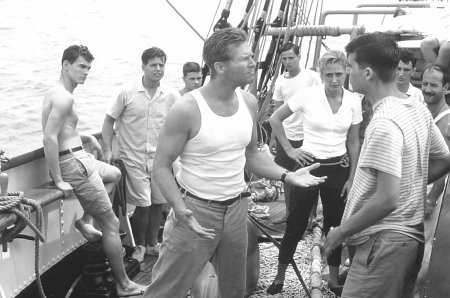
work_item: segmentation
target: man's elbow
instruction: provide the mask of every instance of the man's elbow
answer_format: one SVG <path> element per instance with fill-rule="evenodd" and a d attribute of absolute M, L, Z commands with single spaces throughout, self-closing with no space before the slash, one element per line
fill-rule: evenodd
<path fill-rule="evenodd" d="M 398 205 L 398 200 L 397 196 L 393 195 L 386 195 L 384 202 L 381 204 L 381 208 L 384 214 L 388 215 L 389 214 L 396 210 Z"/>
<path fill-rule="evenodd" d="M 45 134 L 44 133 L 43 143 L 44 147 L 48 147 L 53 145 L 57 145 L 58 141 L 57 143 L 57 138 L 53 136 Z"/>

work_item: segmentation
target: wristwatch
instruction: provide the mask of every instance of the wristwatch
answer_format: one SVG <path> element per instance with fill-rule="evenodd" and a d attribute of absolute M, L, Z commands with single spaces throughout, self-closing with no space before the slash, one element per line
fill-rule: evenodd
<path fill-rule="evenodd" d="M 284 171 L 286 172 L 282 173 L 280 180 L 280 181 L 284 183 L 286 178 L 287 174 L 291 172 L 289 171 Z"/>

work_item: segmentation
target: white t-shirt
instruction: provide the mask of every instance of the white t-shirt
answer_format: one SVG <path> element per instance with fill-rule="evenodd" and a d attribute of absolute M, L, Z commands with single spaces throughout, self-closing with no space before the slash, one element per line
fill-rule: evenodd
<path fill-rule="evenodd" d="M 421 90 L 415 87 L 410 83 L 409 84 L 408 90 L 404 93 L 407 95 L 412 99 L 418 100 L 420 103 L 424 104 L 424 99 L 423 94 Z"/>
<path fill-rule="evenodd" d="M 357 124 L 362 121 L 361 100 L 360 96 L 344 89 L 343 97 L 341 106 L 334 115 L 326 97 L 324 84 L 303 89 L 298 92 L 288 101 L 288 105 L 292 112 L 296 112 L 300 111 L 303 115 L 304 140 L 303 141 L 302 149 L 312 154 L 319 159 L 326 159 L 343 155 L 347 152 L 346 147 L 347 132 L 351 125 Z"/>
<path fill-rule="evenodd" d="M 273 98 L 274 101 L 278 101 L 287 102 L 298 90 L 303 88 L 322 84 L 321 79 L 318 73 L 308 69 L 302 69 L 299 74 L 292 78 L 286 78 L 288 72 L 281 76 L 276 80 Z M 302 117 L 301 113 L 295 113 L 283 121 L 283 125 L 286 135 L 289 140 L 298 141 L 303 139 L 303 134 Z"/>

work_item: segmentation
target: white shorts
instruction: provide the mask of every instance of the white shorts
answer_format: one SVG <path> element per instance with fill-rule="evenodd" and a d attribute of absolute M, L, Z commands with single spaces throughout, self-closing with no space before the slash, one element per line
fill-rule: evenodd
<path fill-rule="evenodd" d="M 167 203 L 155 182 L 154 181 L 152 173 L 147 171 L 144 171 L 136 167 L 125 165 L 127 171 L 126 184 L 126 189 L 127 203 L 137 206 L 142 207 L 147 207 L 153 204 L 162 204 Z"/>

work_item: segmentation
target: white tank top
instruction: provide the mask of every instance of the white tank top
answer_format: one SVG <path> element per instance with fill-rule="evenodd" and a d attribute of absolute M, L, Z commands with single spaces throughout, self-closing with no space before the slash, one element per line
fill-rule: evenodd
<path fill-rule="evenodd" d="M 239 108 L 234 115 L 226 117 L 219 116 L 212 111 L 198 89 L 191 92 L 195 99 L 200 110 L 201 122 L 199 132 L 192 139 L 188 140 L 180 157 L 181 168 L 177 175 L 177 179 L 181 186 L 193 194 L 205 199 L 221 201 L 235 197 L 245 189 L 244 175 L 245 157 L 245 150 L 251 139 L 253 123 L 252 117 L 239 89 L 235 89 L 239 104 Z"/>

